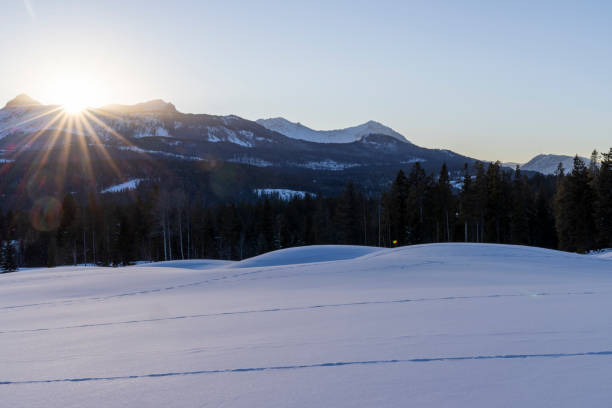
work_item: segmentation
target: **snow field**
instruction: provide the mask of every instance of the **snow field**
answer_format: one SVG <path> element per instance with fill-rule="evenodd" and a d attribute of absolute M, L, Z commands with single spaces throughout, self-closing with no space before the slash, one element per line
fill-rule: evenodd
<path fill-rule="evenodd" d="M 609 312 L 612 301 L 612 262 L 608 259 L 519 246 L 463 244 L 437 244 L 388 249 L 341 246 L 322 246 L 285 249 L 240 262 L 177 261 L 124 268 L 54 268 L 0 275 L 0 405 L 19 407 L 134 406 L 234 406 L 238 407 L 385 406 L 606 406 L 612 396 L 612 323 Z"/>

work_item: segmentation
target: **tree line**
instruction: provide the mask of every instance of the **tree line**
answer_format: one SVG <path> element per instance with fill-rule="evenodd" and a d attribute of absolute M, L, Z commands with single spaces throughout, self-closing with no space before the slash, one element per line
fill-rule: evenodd
<path fill-rule="evenodd" d="M 139 261 L 156 261 L 199 258 L 238 260 L 281 248 L 319 244 L 344 244 L 388 247 L 435 242 L 483 242 L 527 245 L 580 252 L 612 247 L 612 149 L 606 154 L 594 153 L 589 167 L 576 156 L 572 170 L 559 168 L 554 176 L 534 175 L 528 177 L 518 168 L 509 172 L 498 163 L 475 163 L 471 169 L 466 163 L 461 180 L 451 180 L 445 164 L 438 174 L 427 174 L 420 163 L 415 163 L 408 173 L 398 172 L 389 189 L 380 195 L 366 195 L 350 181 L 338 195 L 330 197 L 306 195 L 284 200 L 277 196 L 254 197 L 238 201 L 207 203 L 193 199 L 183 191 L 159 187 L 141 188 L 129 194 L 90 194 L 86 197 L 68 193 L 60 200 L 51 196 L 37 200 L 29 211 L 8 211 L 0 214 L 1 265 L 4 271 L 14 270 L 19 266 L 47 266 L 87 264 L 120 266 Z"/>

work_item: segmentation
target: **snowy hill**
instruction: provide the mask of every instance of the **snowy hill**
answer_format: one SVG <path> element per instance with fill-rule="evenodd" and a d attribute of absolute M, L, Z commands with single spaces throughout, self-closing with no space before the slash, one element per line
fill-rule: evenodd
<path fill-rule="evenodd" d="M 402 142 L 408 142 L 402 135 L 390 128 L 374 121 L 369 121 L 363 124 L 357 126 L 334 130 L 314 130 L 299 123 L 291 122 L 279 116 L 278 118 L 260 119 L 256 121 L 260 125 L 294 139 L 302 140 L 319 143 L 349 143 L 357 141 L 366 136 L 372 134 L 376 134 L 390 136 Z"/>
<path fill-rule="evenodd" d="M 534 171 L 549 175 L 554 174 L 557 169 L 559 163 L 562 163 L 565 173 L 572 172 L 574 156 L 547 154 L 541 154 L 536 156 L 526 163 L 521 166 L 521 170 Z M 589 159 L 581 157 L 581 158 L 588 167 L 590 161 Z"/>
<path fill-rule="evenodd" d="M 612 305 L 612 260 L 528 247 L 468 244 L 437 244 L 388 249 L 353 247 L 307 247 L 276 251 L 243 263 L 188 261 L 124 268 L 88 268 L 68 267 L 24 271 L 0 276 L 0 361 L 0 393 L 3 406 L 51 407 L 188 406 L 271 407 L 387 407 L 406 406 L 431 407 L 552 406 L 557 407 L 608 406 L 611 396 L 609 381 L 612 376 L 612 332 L 607 311 Z"/>

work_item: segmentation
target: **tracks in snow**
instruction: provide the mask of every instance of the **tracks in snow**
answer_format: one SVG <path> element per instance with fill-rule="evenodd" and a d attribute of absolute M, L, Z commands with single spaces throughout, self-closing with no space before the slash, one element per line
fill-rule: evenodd
<path fill-rule="evenodd" d="M 545 292 L 532 294 L 501 294 L 466 296 L 455 296 L 432 298 L 397 299 L 393 300 L 365 301 L 312 305 L 306 306 L 284 307 L 225 312 L 198 314 L 183 315 L 148 319 L 93 323 L 87 324 L 41 328 L 0 331 L 0 334 L 28 333 L 85 328 L 136 324 L 177 320 L 227 316 L 266 313 L 317 310 L 332 308 L 339 308 L 372 305 L 401 304 L 418 302 L 441 301 L 500 298 L 515 297 L 554 296 L 581 295 L 592 295 L 596 292 L 586 291 L 584 292 L 548 293 Z"/>
<path fill-rule="evenodd" d="M 227 374 L 257 372 L 292 370 L 315 368 L 329 368 L 347 366 L 364 366 L 415 363 L 446 362 L 453 362 L 473 360 L 498 360 L 517 359 L 585 357 L 592 356 L 612 356 L 612 351 L 592 351 L 590 352 L 564 353 L 534 354 L 479 355 L 451 357 L 430 357 L 406 359 L 381 360 L 347 361 L 320 363 L 296 365 L 275 366 L 240 368 L 190 371 L 155 373 L 118 376 L 96 377 L 67 378 L 32 380 L 0 381 L 0 386 L 36 384 L 92 382 L 99 381 L 112 381 L 136 379 L 147 379 L 180 376 Z"/>
<path fill-rule="evenodd" d="M 277 272 L 280 270 L 289 270 L 306 267 L 311 264 L 297 264 L 288 266 L 282 265 L 264 269 L 260 269 L 239 273 L 231 274 L 189 283 L 175 285 L 159 288 L 132 291 L 113 295 L 79 298 L 45 302 L 17 305 L 1 306 L 0 311 L 22 309 L 31 307 L 44 306 L 60 305 L 84 303 L 88 302 L 105 301 L 111 299 L 117 299 L 127 297 L 163 292 L 192 287 L 228 280 L 237 279 L 242 277 L 270 272 Z M 400 269 L 406 269 L 440 263 L 435 261 L 425 261 L 415 264 L 405 265 Z"/>

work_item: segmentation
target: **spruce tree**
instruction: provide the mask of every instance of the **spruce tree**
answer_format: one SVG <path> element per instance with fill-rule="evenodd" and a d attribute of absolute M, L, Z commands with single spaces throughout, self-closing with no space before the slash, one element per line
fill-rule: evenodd
<path fill-rule="evenodd" d="M 408 184 L 407 179 L 403 171 L 400 169 L 391 187 L 391 191 L 389 197 L 389 208 L 391 243 L 395 242 L 396 245 L 403 245 L 407 243 L 408 210 L 407 206 L 408 190 Z"/>
<path fill-rule="evenodd" d="M 429 179 L 418 161 L 413 166 L 407 178 L 407 198 L 406 241 L 407 244 L 413 244 L 425 242 L 425 220 L 427 216 L 427 199 L 428 189 L 430 188 Z"/>
<path fill-rule="evenodd" d="M 595 208 L 595 219 L 598 236 L 598 245 L 602 248 L 612 248 L 612 147 L 607 154 L 603 152 L 596 184 L 596 190 L 597 198 Z"/>
<path fill-rule="evenodd" d="M 354 245 L 359 243 L 359 222 L 358 195 L 352 182 L 348 182 L 340 198 L 336 210 L 336 218 L 339 229 L 339 242 L 345 244 Z"/>
<path fill-rule="evenodd" d="M 3 272 L 1 273 L 9 272 L 5 270 L 6 248 L 6 244 L 4 241 L 0 241 L 0 270 Z"/>
<path fill-rule="evenodd" d="M 434 195 L 435 199 L 435 205 L 436 241 L 451 241 L 451 225 L 454 225 L 453 197 L 450 185 L 448 170 L 445 162 L 443 163 L 437 183 L 435 187 L 435 191 Z"/>
<path fill-rule="evenodd" d="M 574 159 L 574 167 L 571 173 L 565 177 L 558 187 L 556 198 L 556 222 L 559 239 L 559 248 L 567 251 L 586 252 L 595 247 L 595 222 L 594 218 L 595 194 L 591 185 L 591 177 L 588 169 L 582 160 L 577 155 Z"/>
<path fill-rule="evenodd" d="M 459 214 L 463 227 L 464 242 L 470 241 L 470 226 L 474 219 L 474 191 L 472 177 L 470 174 L 468 164 L 466 163 L 463 170 L 463 182 L 461 190 L 459 194 Z"/>
<path fill-rule="evenodd" d="M 527 182 L 522 175 L 519 167 L 517 164 L 515 171 L 512 192 L 512 206 L 510 211 L 511 223 L 510 228 L 511 242 L 514 244 L 520 244 L 524 245 L 529 243 L 529 207 L 530 209 L 529 196 Z"/>
<path fill-rule="evenodd" d="M 487 172 L 487 188 L 485 228 L 485 233 L 484 237 L 486 242 L 502 242 L 502 223 L 504 200 L 503 188 L 502 181 L 501 166 L 499 162 L 490 163 Z"/>
<path fill-rule="evenodd" d="M 488 199 L 487 189 L 488 183 L 488 176 L 484 169 L 484 166 L 482 162 L 476 162 L 474 165 L 476 171 L 476 175 L 474 185 L 474 192 L 473 196 L 474 202 L 474 212 L 476 219 L 475 232 L 476 242 L 485 242 L 485 224 L 486 210 Z"/>
<path fill-rule="evenodd" d="M 599 170 L 599 159 L 600 155 L 598 151 L 594 149 L 591 155 L 589 166 L 589 171 L 593 182 L 595 182 L 598 176 Z"/>
<path fill-rule="evenodd" d="M 1 258 L 2 262 L 1 263 L 2 273 L 14 272 L 18 269 L 15 250 L 14 245 L 10 242 L 6 241 L 2 243 L 1 252 Z"/>

